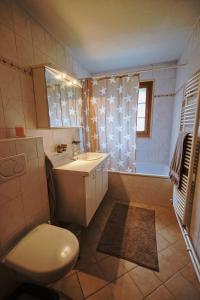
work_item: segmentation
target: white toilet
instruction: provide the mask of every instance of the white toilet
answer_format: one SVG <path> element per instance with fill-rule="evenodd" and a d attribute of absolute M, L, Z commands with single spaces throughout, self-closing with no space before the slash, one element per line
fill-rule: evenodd
<path fill-rule="evenodd" d="M 47 224 L 41 224 L 30 232 L 16 244 L 8 254 L 4 257 L 3 262 L 8 267 L 29 280 L 41 284 L 48 284 L 59 279 L 72 269 L 75 264 L 79 254 L 79 243 L 75 235 L 66 229 Z"/>

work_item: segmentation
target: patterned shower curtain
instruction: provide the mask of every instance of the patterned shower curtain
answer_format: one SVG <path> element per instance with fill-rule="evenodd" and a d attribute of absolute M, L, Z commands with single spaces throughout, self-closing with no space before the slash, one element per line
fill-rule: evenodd
<path fill-rule="evenodd" d="M 86 79 L 83 83 L 84 126 L 85 150 L 88 151 L 97 152 L 97 151 L 110 153 L 110 164 L 109 169 L 112 171 L 131 172 L 135 171 L 136 134 L 137 106 L 139 87 L 139 75 L 132 75 L 134 76 L 114 77 L 102 79 Z"/>

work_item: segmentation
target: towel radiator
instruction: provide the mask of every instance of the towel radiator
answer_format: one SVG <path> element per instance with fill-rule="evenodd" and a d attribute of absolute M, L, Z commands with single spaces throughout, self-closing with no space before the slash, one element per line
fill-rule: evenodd
<path fill-rule="evenodd" d="M 185 144 L 185 148 L 183 156 L 183 167 L 182 169 L 179 187 L 174 186 L 173 201 L 173 206 L 183 225 L 189 227 L 190 223 L 192 208 L 192 204 L 195 185 L 196 174 L 198 162 L 199 146 L 199 138 L 198 138 L 200 134 L 199 130 L 200 108 L 200 71 L 187 81 L 184 91 L 184 99 L 182 105 L 180 125 L 180 131 L 189 133 L 186 139 Z"/>

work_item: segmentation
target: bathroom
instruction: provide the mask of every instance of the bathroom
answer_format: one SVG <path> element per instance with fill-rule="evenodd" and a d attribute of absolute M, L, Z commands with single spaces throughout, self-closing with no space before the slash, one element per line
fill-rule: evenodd
<path fill-rule="evenodd" d="M 187 175 L 194 171 L 196 178 L 188 181 L 193 198 L 184 203 L 187 214 L 183 216 L 182 209 L 179 205 L 180 191 L 169 179 L 170 166 L 179 133 L 187 124 L 188 111 L 194 103 L 182 110 L 189 89 L 195 86 L 200 69 L 200 4 L 198 0 L 168 1 L 156 1 L 150 0 L 146 3 L 128 0 L 94 1 L 32 0 L 0 0 L 0 225 L 0 299 L 87 299 L 91 300 L 102 299 L 146 299 L 150 300 L 165 299 L 200 299 L 200 165 L 197 150 L 191 157 Z M 66 266 L 44 274 L 34 270 L 42 266 L 41 260 L 35 261 L 33 256 L 37 254 L 45 261 L 54 264 L 54 255 L 50 257 L 52 249 L 58 250 L 63 246 L 61 256 Z M 26 252 L 20 252 L 18 259 L 14 251 L 32 233 L 43 232 L 34 245 L 28 240 Z M 192 133 L 198 151 L 199 115 L 197 105 L 195 129 Z M 72 93 L 76 95 L 75 100 L 69 100 L 71 106 L 62 105 L 61 97 L 65 94 L 70 99 Z M 50 100 L 53 93 L 59 102 L 50 108 Z M 115 118 L 122 108 L 127 111 L 123 118 Z M 137 222 L 136 212 L 143 214 L 143 222 Z M 110 225 L 114 226 L 109 235 L 109 240 L 105 243 Z M 129 230 L 134 230 L 130 223 L 138 226 L 131 236 Z M 62 122 L 54 124 L 57 119 L 62 114 Z M 115 249 L 112 245 L 115 241 L 121 243 Z M 51 90 L 51 78 L 55 85 Z M 67 258 L 70 247 L 71 259 Z M 191 145 L 189 135 L 187 148 Z M 49 159 L 48 171 L 46 154 Z M 127 118 L 131 111 L 131 121 Z"/>

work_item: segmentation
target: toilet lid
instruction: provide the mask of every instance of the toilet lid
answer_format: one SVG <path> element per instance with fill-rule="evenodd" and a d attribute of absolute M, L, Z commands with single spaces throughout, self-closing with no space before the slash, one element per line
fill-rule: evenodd
<path fill-rule="evenodd" d="M 28 275 L 35 274 L 43 274 L 51 272 L 65 268 L 65 266 L 77 257 L 79 249 L 78 239 L 69 231 L 65 229 L 51 225 L 47 224 L 41 224 L 25 236 L 8 254 L 3 261 L 9 266 L 17 271 L 20 271 Z"/>

